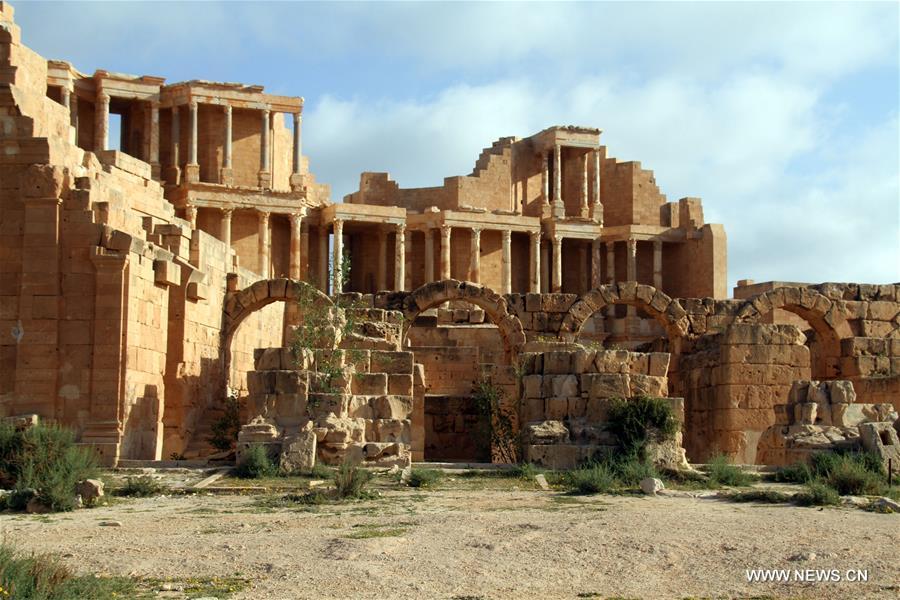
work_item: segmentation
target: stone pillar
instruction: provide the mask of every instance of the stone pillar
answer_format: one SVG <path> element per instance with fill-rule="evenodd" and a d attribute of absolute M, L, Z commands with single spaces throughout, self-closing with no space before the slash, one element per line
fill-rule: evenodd
<path fill-rule="evenodd" d="M 178 185 L 180 182 L 180 123 L 180 108 L 174 105 L 171 110 L 172 111 L 171 124 L 171 160 L 169 169 L 170 173 L 167 178 L 167 182 L 173 185 Z"/>
<path fill-rule="evenodd" d="M 150 102 L 150 113 L 149 152 L 149 161 L 151 165 L 151 174 L 154 179 L 160 179 L 159 144 L 160 133 L 159 128 L 159 100 L 154 100 Z"/>
<path fill-rule="evenodd" d="M 79 131 L 79 118 L 78 109 L 79 111 L 78 102 L 78 94 L 73 92 L 71 95 L 69 102 L 70 118 L 70 123 L 73 128 L 72 144 L 77 144 L 80 140 Z"/>
<path fill-rule="evenodd" d="M 599 238 L 595 238 L 592 242 L 591 255 L 591 289 L 599 288 L 602 284 L 601 267 L 601 243 Z"/>
<path fill-rule="evenodd" d="M 198 111 L 199 107 L 197 101 L 194 100 L 190 102 L 190 135 L 188 151 L 188 163 L 185 168 L 185 181 L 190 182 L 199 182 L 198 147 Z"/>
<path fill-rule="evenodd" d="M 258 215 L 259 220 L 258 227 L 258 251 L 259 261 L 258 263 L 259 273 L 264 278 L 269 278 L 270 268 L 270 234 L 269 225 L 270 213 L 266 211 L 260 211 Z"/>
<path fill-rule="evenodd" d="M 540 278 L 540 293 L 550 293 L 550 267 L 551 263 L 550 258 L 550 243 L 548 239 L 546 243 L 542 243 L 540 248 L 541 256 L 539 263 L 541 269 Z"/>
<path fill-rule="evenodd" d="M 425 283 L 431 283 L 434 279 L 434 232 L 430 227 L 424 230 L 425 251 L 424 256 L 425 266 L 424 271 L 425 279 Z"/>
<path fill-rule="evenodd" d="M 319 267 L 318 271 L 319 277 L 319 285 L 322 292 L 328 295 L 328 239 L 329 237 L 328 226 L 323 224 L 319 228 L 319 249 L 318 253 L 319 263 Z"/>
<path fill-rule="evenodd" d="M 579 276 L 578 281 L 579 289 L 579 293 L 583 293 L 589 290 L 589 272 L 590 272 L 588 251 L 586 243 L 582 240 L 578 240 L 578 270 Z"/>
<path fill-rule="evenodd" d="M 61 102 L 64 107 L 69 113 L 69 121 L 71 126 L 73 120 L 72 99 L 72 95 L 70 91 L 67 87 L 63 86 L 61 89 Z M 69 142 L 75 144 L 74 132 L 70 129 Z"/>
<path fill-rule="evenodd" d="M 270 158 L 270 145 L 269 141 L 270 135 L 270 111 L 266 109 L 261 112 L 261 131 L 260 154 L 260 168 L 258 174 L 258 184 L 260 188 L 267 189 L 271 187 Z"/>
<path fill-rule="evenodd" d="M 305 215 L 305 209 L 300 209 L 299 211 L 290 215 L 291 228 L 290 247 L 290 260 L 289 275 L 291 279 L 297 280 L 301 280 L 301 241 L 302 219 Z"/>
<path fill-rule="evenodd" d="M 541 152 L 542 166 L 541 177 L 542 193 L 542 217 L 549 217 L 551 213 L 550 208 L 551 201 L 550 196 L 549 160 L 546 152 Z"/>
<path fill-rule="evenodd" d="M 628 239 L 626 243 L 627 248 L 626 261 L 626 281 L 637 281 L 636 270 L 636 266 L 637 240 L 633 239 Z M 627 315 L 630 319 L 636 317 L 636 308 L 632 305 L 628 305 L 627 310 Z"/>
<path fill-rule="evenodd" d="M 343 274 L 342 270 L 343 252 L 343 221 L 340 219 L 335 219 L 333 223 L 333 256 L 332 260 L 333 292 L 335 296 L 343 291 Z"/>
<path fill-rule="evenodd" d="M 292 191 L 299 191 L 302 187 L 302 178 L 301 174 L 302 160 L 302 145 L 301 141 L 302 123 L 302 117 L 300 113 L 293 113 L 293 152 L 292 173 L 290 179 L 290 183 Z"/>
<path fill-rule="evenodd" d="M 558 235 L 555 235 L 552 240 L 553 246 L 553 259 L 552 282 L 551 291 L 554 293 L 560 293 L 562 290 L 562 237 Z"/>
<path fill-rule="evenodd" d="M 108 133 L 110 96 L 104 92 L 100 92 L 97 96 L 95 112 L 95 131 L 94 150 L 98 152 L 107 150 L 108 146 Z"/>
<path fill-rule="evenodd" d="M 607 284 L 611 285 L 616 283 L 615 268 L 615 242 L 609 241 L 611 242 L 606 242 L 606 249 L 607 257 L 606 261 L 607 267 Z M 610 304 L 607 308 L 607 315 L 610 319 L 615 317 L 615 306 Z"/>
<path fill-rule="evenodd" d="M 192 230 L 197 230 L 197 207 L 190 204 L 185 205 L 185 218 L 190 224 Z"/>
<path fill-rule="evenodd" d="M 653 243 L 653 284 L 658 290 L 662 290 L 662 241 L 656 239 Z"/>
<path fill-rule="evenodd" d="M 301 250 L 300 273 L 300 279 L 304 281 L 310 281 L 309 272 L 309 247 L 309 227 L 307 222 L 302 222 L 301 227 Z"/>
<path fill-rule="evenodd" d="M 501 275 L 502 279 L 501 286 L 501 293 L 506 294 L 511 293 L 511 230 L 502 230 L 502 246 L 501 269 Z"/>
<path fill-rule="evenodd" d="M 475 283 L 480 283 L 480 240 L 481 228 L 471 228 L 470 247 L 470 257 L 469 280 Z"/>
<path fill-rule="evenodd" d="M 441 227 L 441 260 L 440 264 L 441 272 L 441 279 L 451 279 L 451 241 L 452 227 L 444 223 Z"/>
<path fill-rule="evenodd" d="M 383 229 L 378 229 L 378 253 L 376 291 L 383 291 L 387 289 L 387 272 L 387 232 Z"/>
<path fill-rule="evenodd" d="M 561 160 L 562 147 L 558 144 L 556 144 L 554 152 L 554 209 L 558 210 L 560 206 L 564 208 L 562 197 L 562 158 Z"/>
<path fill-rule="evenodd" d="M 593 199 L 593 206 L 592 217 L 594 221 L 602 226 L 603 222 L 603 208 L 601 203 L 600 192 L 601 177 L 600 168 L 600 150 L 596 148 L 593 152 L 594 162 L 594 176 Z"/>
<path fill-rule="evenodd" d="M 401 291 L 405 290 L 405 262 L 406 258 L 405 251 L 405 224 L 400 224 L 396 227 L 395 250 L 395 285 L 396 291 Z"/>
<path fill-rule="evenodd" d="M 581 218 L 588 218 L 590 213 L 588 194 L 588 153 L 585 153 L 582 158 L 582 170 L 581 193 Z"/>
<path fill-rule="evenodd" d="M 233 109 L 231 105 L 224 105 L 225 126 L 223 156 L 223 165 L 220 171 L 220 183 L 227 185 L 233 185 Z"/>
<path fill-rule="evenodd" d="M 529 291 L 532 293 L 541 293 L 541 231 L 533 231 L 529 233 L 530 251 L 530 286 Z"/>
<path fill-rule="evenodd" d="M 230 272 L 233 266 L 230 259 L 231 253 L 232 223 L 233 208 L 224 208 L 222 210 L 220 224 L 220 238 L 226 248 L 226 272 Z"/>

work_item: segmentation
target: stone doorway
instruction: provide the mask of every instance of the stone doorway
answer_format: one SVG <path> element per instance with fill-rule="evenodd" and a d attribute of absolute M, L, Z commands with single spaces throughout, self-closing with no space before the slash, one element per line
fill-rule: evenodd
<path fill-rule="evenodd" d="M 468 396 L 426 395 L 424 402 L 424 458 L 426 462 L 491 462 L 490 439 L 488 417 L 479 413 L 473 399 Z"/>

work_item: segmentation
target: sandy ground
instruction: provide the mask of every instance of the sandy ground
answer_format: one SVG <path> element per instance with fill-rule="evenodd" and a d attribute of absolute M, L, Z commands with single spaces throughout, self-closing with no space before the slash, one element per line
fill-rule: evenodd
<path fill-rule="evenodd" d="M 54 516 L 0 515 L 2 535 L 26 550 L 58 552 L 71 567 L 87 572 L 167 578 L 242 575 L 252 580 L 251 587 L 234 598 L 448 598 L 677 598 L 692 597 L 859 598 L 896 598 L 900 593 L 900 517 L 847 508 L 822 509 L 735 503 L 711 498 L 619 496 L 570 497 L 554 492 L 526 489 L 458 489 L 449 484 L 438 490 L 386 489 L 380 500 L 302 509 L 260 507 L 260 496 L 202 495 L 123 500 L 113 505 Z M 843 578 L 847 569 L 868 570 L 868 583 L 747 583 L 745 569 L 837 569 Z M 120 527 L 99 525 L 111 519 L 121 523 Z"/>

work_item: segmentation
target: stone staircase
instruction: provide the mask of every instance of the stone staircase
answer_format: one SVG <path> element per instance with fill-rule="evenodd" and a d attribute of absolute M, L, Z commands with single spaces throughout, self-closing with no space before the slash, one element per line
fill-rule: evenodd
<path fill-rule="evenodd" d="M 513 136 L 501 138 L 492 143 L 491 147 L 483 149 L 476 162 L 470 177 L 479 177 L 488 170 L 492 160 L 510 153 L 512 145 L 517 139 Z"/>

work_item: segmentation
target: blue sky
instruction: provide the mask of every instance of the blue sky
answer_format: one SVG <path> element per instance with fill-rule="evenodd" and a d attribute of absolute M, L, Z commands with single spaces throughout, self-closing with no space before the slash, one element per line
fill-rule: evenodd
<path fill-rule="evenodd" d="M 439 185 L 444 176 L 469 173 L 482 147 L 505 135 L 526 136 L 555 123 L 598 126 L 611 155 L 655 170 L 657 182 L 671 201 L 684 196 L 702 196 L 707 221 L 724 223 L 729 237 L 729 279 L 813 281 L 900 282 L 900 3 L 804 3 L 343 3 L 235 2 L 150 3 L 14 2 L 25 42 L 46 57 L 69 60 L 82 71 L 106 70 L 165 76 L 169 82 L 196 78 L 264 84 L 269 92 L 305 96 L 304 150 L 318 179 L 332 184 L 335 200 L 356 189 L 360 171 L 387 171 L 403 186 Z"/>

